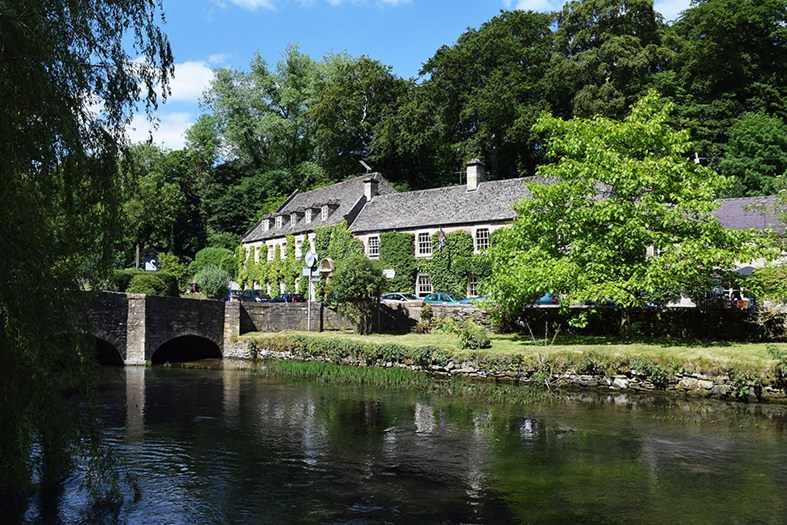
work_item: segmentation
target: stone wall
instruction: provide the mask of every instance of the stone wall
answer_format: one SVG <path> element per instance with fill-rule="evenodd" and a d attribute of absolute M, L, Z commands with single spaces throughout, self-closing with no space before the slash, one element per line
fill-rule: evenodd
<path fill-rule="evenodd" d="M 146 358 L 150 359 L 153 353 L 164 343 L 176 337 L 187 335 L 196 335 L 213 341 L 220 350 L 223 346 L 224 338 L 225 302 L 215 300 L 196 300 L 157 296 L 146 296 L 146 311 L 147 353 Z"/>
<path fill-rule="evenodd" d="M 277 332 L 285 330 L 307 330 L 308 322 L 308 303 L 241 303 L 240 318 L 240 333 L 255 332 Z M 311 303 L 311 331 L 351 330 L 352 325 L 332 310 L 319 303 Z"/>
<path fill-rule="evenodd" d="M 636 370 L 625 370 L 611 376 L 579 373 L 571 370 L 545 372 L 534 368 L 508 367 L 495 363 L 487 363 L 471 359 L 460 361 L 451 360 L 443 364 L 419 365 L 401 362 L 375 362 L 367 365 L 367 361 L 344 358 L 336 361 L 325 355 L 298 354 L 293 352 L 272 350 L 259 347 L 253 340 L 232 340 L 225 348 L 225 358 L 238 359 L 267 359 L 304 361 L 317 360 L 348 366 L 373 366 L 382 368 L 399 367 L 422 372 L 438 377 L 464 377 L 472 379 L 513 383 L 559 390 L 587 390 L 622 393 L 646 393 L 695 398 L 707 398 L 756 402 L 787 402 L 787 391 L 775 381 L 764 385 L 762 381 L 752 381 L 726 375 L 709 375 L 696 373 L 678 372 L 655 382 L 647 372 Z"/>
<path fill-rule="evenodd" d="M 88 317 L 94 335 L 110 344 L 119 351 L 122 360 L 126 360 L 128 307 L 129 309 L 128 296 L 124 293 L 118 293 L 104 292 L 96 295 L 90 302 L 88 309 Z"/>

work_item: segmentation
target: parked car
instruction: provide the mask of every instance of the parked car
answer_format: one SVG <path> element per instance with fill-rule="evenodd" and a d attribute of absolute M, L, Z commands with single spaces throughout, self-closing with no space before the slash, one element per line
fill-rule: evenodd
<path fill-rule="evenodd" d="M 269 295 L 263 293 L 259 290 L 243 290 L 240 294 L 239 300 L 242 302 L 254 302 L 259 303 L 264 302 L 268 302 L 271 300 Z"/>
<path fill-rule="evenodd" d="M 489 294 L 484 296 L 479 296 L 469 297 L 458 301 L 458 303 L 463 304 L 474 304 L 479 303 L 490 298 Z"/>
<path fill-rule="evenodd" d="M 283 302 L 292 303 L 306 302 L 305 298 L 302 294 L 286 293 L 282 293 L 269 300 L 270 302 L 275 303 Z"/>
<path fill-rule="evenodd" d="M 228 293 L 225 299 L 227 301 L 239 301 L 241 292 L 240 290 L 228 290 Z"/>
<path fill-rule="evenodd" d="M 465 299 L 463 295 L 459 294 L 442 292 L 428 294 L 423 300 L 423 304 L 444 305 L 452 304 L 456 304 Z"/>
<path fill-rule="evenodd" d="M 389 293 L 381 296 L 380 301 L 384 304 L 402 304 L 410 302 L 421 302 L 421 300 L 415 295 L 411 293 Z"/>
<path fill-rule="evenodd" d="M 558 298 L 550 293 L 548 292 L 542 296 L 531 303 L 536 306 L 558 306 Z"/>

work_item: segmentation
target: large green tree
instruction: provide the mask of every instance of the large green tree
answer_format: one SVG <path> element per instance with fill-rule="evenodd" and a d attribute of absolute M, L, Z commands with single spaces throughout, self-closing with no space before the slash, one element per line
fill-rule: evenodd
<path fill-rule="evenodd" d="M 530 130 L 538 115 L 547 108 L 543 81 L 553 50 L 550 15 L 518 10 L 504 12 L 485 23 L 478 29 L 470 29 L 461 35 L 455 45 L 442 47 L 424 65 L 422 74 L 428 76 L 421 94 L 431 98 L 435 113 L 435 124 L 422 130 L 411 130 L 415 134 L 440 132 L 440 138 L 449 144 L 454 169 L 465 169 L 463 164 L 468 158 L 481 157 L 494 178 L 507 178 L 519 175 L 530 166 L 538 155 Z"/>
<path fill-rule="evenodd" d="M 678 109 L 691 128 L 700 151 L 707 157 L 720 157 L 730 129 L 738 117 L 745 112 L 756 112 L 785 119 L 787 111 L 787 0 L 697 0 L 674 25 L 676 55 L 674 65 L 677 77 L 688 94 L 688 98 Z"/>
<path fill-rule="evenodd" d="M 683 294 L 698 296 L 713 287 L 713 278 L 734 269 L 736 261 L 753 260 L 766 254 L 763 241 L 752 232 L 725 230 L 712 215 L 716 198 L 725 191 L 730 181 L 712 170 L 690 161 L 691 145 L 687 131 L 678 131 L 669 125 L 673 105 L 652 92 L 632 107 L 631 114 L 622 123 L 601 117 L 565 120 L 547 116 L 540 118 L 535 131 L 546 135 L 546 147 L 554 163 L 539 168 L 540 180 L 527 183 L 530 195 L 516 206 L 517 217 L 511 227 L 497 233 L 489 253 L 492 263 L 491 289 L 507 311 L 513 314 L 546 291 L 562 295 L 564 304 L 614 300 L 620 307 L 643 306 L 646 302 L 664 303 Z"/>
<path fill-rule="evenodd" d="M 58 0 L 20 0 L 0 3 L 0 250 L 4 256 L 0 292 L 0 367 L 5 375 L 0 384 L 0 499 L 24 489 L 32 482 L 31 469 L 38 468 L 41 483 L 57 482 L 66 471 L 72 447 L 81 442 L 76 426 L 81 419 L 74 403 L 64 404 L 64 393 L 83 390 L 87 367 L 94 362 L 95 343 L 78 338 L 73 323 L 77 283 L 94 281 L 109 267 L 118 213 L 117 155 L 124 140 L 125 124 L 139 101 L 152 108 L 157 103 L 156 85 L 161 83 L 165 94 L 173 62 L 168 41 L 157 25 L 161 7 L 157 0 L 90 1 Z M 31 455 L 33 441 L 39 445 L 40 454 Z"/>
<path fill-rule="evenodd" d="M 660 15 L 654 11 L 653 0 L 571 0 L 556 15 L 555 41 L 557 53 L 549 69 L 548 78 L 550 97 L 557 115 L 587 117 L 599 114 L 616 118 L 623 117 L 632 103 L 644 93 L 653 80 L 653 75 L 665 69 L 672 54 L 662 43 L 665 26 Z"/>
<path fill-rule="evenodd" d="M 724 156 L 719 165 L 720 172 L 732 178 L 735 182 L 730 193 L 734 196 L 773 195 L 785 187 L 787 172 L 787 125 L 781 119 L 760 114 L 747 113 L 740 117 L 732 127 Z"/>

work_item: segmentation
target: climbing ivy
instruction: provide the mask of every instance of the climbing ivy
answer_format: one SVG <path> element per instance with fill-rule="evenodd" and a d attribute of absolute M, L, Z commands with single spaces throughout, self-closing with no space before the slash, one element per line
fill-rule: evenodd
<path fill-rule="evenodd" d="M 414 238 L 412 234 L 397 232 L 382 232 L 380 236 L 380 246 L 379 261 L 384 269 L 393 269 L 395 274 L 393 278 L 387 280 L 386 291 L 393 292 L 414 292 L 416 268 L 416 261 L 414 253 Z"/>
<path fill-rule="evenodd" d="M 394 269 L 395 277 L 386 281 L 386 289 L 390 291 L 413 292 L 416 272 L 421 271 L 431 275 L 434 290 L 466 294 L 468 275 L 475 275 L 481 284 L 490 274 L 490 265 L 484 256 L 473 255 L 473 240 L 471 235 L 463 231 L 447 233 L 441 249 L 438 232 L 432 235 L 432 259 L 416 259 L 414 252 L 414 236 L 408 233 L 396 232 L 383 232 L 380 236 L 380 262 L 383 268 Z M 274 247 L 273 261 L 267 261 L 267 249 L 263 244 L 260 255 L 260 262 L 254 263 L 254 250 L 250 250 L 249 256 L 245 257 L 244 248 L 238 249 L 238 260 L 245 260 L 238 272 L 238 282 L 245 288 L 251 288 L 255 280 L 264 288 L 269 284 L 277 292 L 282 281 L 286 291 L 306 294 L 309 280 L 300 277 L 304 261 L 295 258 L 295 237 L 289 234 L 286 238 L 285 256 L 282 260 L 279 246 Z M 314 230 L 316 252 L 320 258 L 330 258 L 336 263 L 354 255 L 364 255 L 363 243 L 353 237 L 346 223 L 336 225 L 319 227 Z M 327 292 L 323 282 L 316 284 L 316 296 L 321 297 Z"/>
<path fill-rule="evenodd" d="M 259 262 L 254 263 L 254 250 L 250 250 L 249 256 L 245 258 L 245 248 L 241 247 L 238 251 L 239 259 L 243 259 L 244 263 L 238 272 L 238 282 L 245 288 L 251 288 L 256 280 L 264 289 L 269 284 L 272 290 L 278 291 L 280 281 L 284 284 L 285 291 L 305 294 L 308 289 L 308 279 L 301 277 L 303 265 L 303 257 L 308 249 L 308 241 L 304 241 L 301 258 L 295 258 L 295 235 L 286 235 L 284 259 L 281 255 L 280 246 L 275 246 L 272 260 L 267 262 L 267 248 L 264 244 L 261 249 Z M 352 255 L 362 255 L 364 251 L 363 244 L 353 237 L 345 222 L 337 225 L 315 228 L 315 250 L 320 258 L 328 257 L 336 261 L 342 260 Z M 323 287 L 318 282 L 317 295 L 321 294 Z"/>
<path fill-rule="evenodd" d="M 432 259 L 419 261 L 419 270 L 429 273 L 431 277 L 433 289 L 437 291 L 451 292 L 465 294 L 467 286 L 467 280 L 472 265 L 467 261 L 473 257 L 473 239 L 469 233 L 462 231 L 457 231 L 445 234 L 443 246 L 440 246 L 440 237 L 439 232 L 432 235 Z"/>

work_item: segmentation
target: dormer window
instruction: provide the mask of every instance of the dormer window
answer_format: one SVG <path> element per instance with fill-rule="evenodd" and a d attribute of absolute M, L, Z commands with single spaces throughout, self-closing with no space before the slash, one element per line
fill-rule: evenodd
<path fill-rule="evenodd" d="M 327 219 L 328 217 L 328 205 L 323 205 L 321 208 L 321 218 L 323 221 Z"/>
<path fill-rule="evenodd" d="M 263 222 L 263 229 L 264 231 L 268 231 L 270 227 L 270 220 L 268 219 L 264 219 Z"/>
<path fill-rule="evenodd" d="M 290 225 L 291 227 L 295 227 L 297 219 L 297 215 L 295 213 L 291 213 L 293 214 L 290 214 Z"/>
<path fill-rule="evenodd" d="M 312 210 L 313 209 L 309 208 L 305 210 L 305 221 L 306 223 L 310 223 L 312 220 Z"/>
<path fill-rule="evenodd" d="M 282 216 L 280 215 L 278 216 L 276 216 L 275 220 L 276 228 L 281 228 L 282 226 Z"/>

